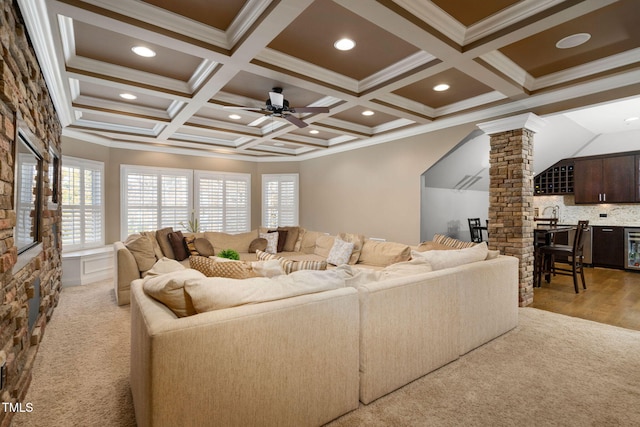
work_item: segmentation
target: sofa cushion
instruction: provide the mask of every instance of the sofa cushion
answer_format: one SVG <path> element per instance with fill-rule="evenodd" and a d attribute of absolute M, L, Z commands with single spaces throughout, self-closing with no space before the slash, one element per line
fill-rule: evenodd
<path fill-rule="evenodd" d="M 151 241 L 152 243 L 155 255 L 158 260 L 164 257 L 164 255 L 157 240 L 155 231 L 144 231 L 139 234 L 141 234 L 147 236 Z"/>
<path fill-rule="evenodd" d="M 215 253 L 218 253 L 223 250 L 228 249 L 233 249 L 240 253 L 249 253 L 249 246 L 253 240 L 259 237 L 257 229 L 247 232 L 234 234 L 219 232 L 205 232 L 204 237 L 212 243 Z"/>
<path fill-rule="evenodd" d="M 407 245 L 394 242 L 382 242 L 368 239 L 364 242 L 359 259 L 358 264 L 362 264 L 385 267 L 398 262 L 408 261 L 411 257 L 411 248 Z"/>
<path fill-rule="evenodd" d="M 309 254 L 314 254 L 315 252 L 317 239 L 321 236 L 325 236 L 325 234 L 321 232 L 305 230 L 300 241 L 300 246 L 299 251 Z M 326 254 L 328 254 L 328 250 L 330 250 L 331 246 L 329 246 Z M 323 257 L 326 258 L 326 255 Z"/>
<path fill-rule="evenodd" d="M 250 264 L 253 271 L 257 276 L 264 277 L 272 277 L 279 276 L 285 274 L 285 271 L 280 261 L 278 260 L 268 260 L 264 261 L 254 261 Z"/>
<path fill-rule="evenodd" d="M 354 243 L 354 247 L 350 258 L 347 264 L 353 265 L 357 263 L 359 259 L 363 244 L 365 240 L 365 236 L 361 234 L 357 234 L 341 232 L 337 236 L 344 241 Z"/>
<path fill-rule="evenodd" d="M 187 248 L 185 244 L 184 237 L 181 231 L 177 231 L 168 233 L 167 236 L 174 254 L 174 258 L 178 261 L 186 260 L 189 256 Z"/>
<path fill-rule="evenodd" d="M 466 264 L 485 260 L 488 255 L 488 249 L 485 241 L 481 243 L 476 244 L 472 247 L 453 250 L 434 250 L 422 252 L 413 251 L 412 254 L 413 258 L 427 261 L 431 266 L 434 271 Z"/>
<path fill-rule="evenodd" d="M 438 243 L 433 241 L 426 241 L 421 243 L 420 243 L 416 249 L 418 252 L 422 252 L 430 250 L 452 250 L 456 249 L 455 247 L 446 245 L 442 243 Z"/>
<path fill-rule="evenodd" d="M 168 227 L 166 228 L 160 229 L 156 231 L 156 238 L 161 249 L 165 257 L 172 259 L 176 259 L 172 248 L 167 236 L 173 231 L 172 227 Z"/>
<path fill-rule="evenodd" d="M 352 254 L 355 244 L 352 242 L 346 242 L 338 237 L 334 238 L 334 243 L 327 257 L 327 263 L 331 264 L 336 265 L 348 264 Z"/>
<path fill-rule="evenodd" d="M 314 260 L 310 259 L 302 260 L 295 260 L 284 258 L 280 256 L 257 250 L 256 252 L 257 260 L 266 261 L 276 260 L 280 262 L 286 274 L 289 274 L 295 271 L 306 270 L 326 270 L 327 266 L 327 262 L 324 260 Z"/>
<path fill-rule="evenodd" d="M 258 250 L 265 251 L 269 242 L 266 239 L 262 238 L 257 238 L 252 241 L 249 247 L 249 252 L 254 253 Z"/>
<path fill-rule="evenodd" d="M 323 258 L 327 258 L 334 244 L 335 236 L 326 235 L 321 233 L 316 239 L 315 244 L 315 248 L 313 252 L 316 255 L 322 256 Z"/>
<path fill-rule="evenodd" d="M 155 276 L 172 272 L 177 271 L 185 270 L 187 268 L 181 263 L 175 260 L 172 260 L 166 257 L 162 257 L 155 263 L 151 269 L 146 272 L 145 277 L 151 276 Z"/>
<path fill-rule="evenodd" d="M 265 233 L 260 233 L 260 235 L 259 236 L 267 241 L 267 246 L 265 250 L 265 252 L 273 254 L 277 254 L 278 244 L 278 239 L 279 235 L 278 232 L 269 232 Z"/>
<path fill-rule="evenodd" d="M 190 267 L 199 271 L 208 277 L 222 277 L 238 279 L 244 279 L 252 277 L 256 277 L 256 274 L 252 270 L 250 263 L 243 261 L 235 261 L 229 260 L 220 262 L 214 259 L 198 256 L 193 256 L 189 258 Z"/>
<path fill-rule="evenodd" d="M 143 274 L 150 270 L 157 261 L 152 242 L 150 238 L 146 235 L 138 234 L 130 235 L 124 243 L 135 259 L 139 270 Z"/>
<path fill-rule="evenodd" d="M 196 312 L 189 296 L 184 290 L 184 286 L 185 280 L 192 279 L 198 279 L 206 277 L 200 272 L 193 269 L 184 269 L 184 270 L 153 276 L 148 276 L 143 279 L 143 289 L 148 295 L 164 304 L 170 309 L 179 317 L 183 317 L 196 314 Z"/>
<path fill-rule="evenodd" d="M 199 237 L 195 239 L 194 244 L 195 248 L 198 253 L 198 255 L 207 257 L 215 255 L 214 247 L 209 240 L 203 237 Z"/>
<path fill-rule="evenodd" d="M 189 295 L 193 303 L 195 310 L 199 313 L 238 306 L 277 300 L 335 289 L 344 287 L 345 281 L 342 275 L 332 270 L 320 271 L 305 270 L 271 278 L 256 277 L 244 280 L 238 280 L 223 278 L 204 278 L 188 280 L 185 283 L 185 290 Z"/>

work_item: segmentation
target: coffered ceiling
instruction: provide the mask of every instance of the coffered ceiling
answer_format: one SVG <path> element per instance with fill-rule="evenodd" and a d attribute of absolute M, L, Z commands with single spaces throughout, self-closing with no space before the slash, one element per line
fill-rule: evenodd
<path fill-rule="evenodd" d="M 259 160 L 302 159 L 471 122 L 479 122 L 526 111 L 547 113 L 640 93 L 640 2 L 636 0 L 491 0 L 179 0 L 17 0 L 67 136 L 111 146 Z M 291 107 L 329 107 L 329 113 L 295 113 L 309 126 L 301 128 L 281 117 L 268 117 L 259 111 L 224 108 L 229 107 L 265 107 L 270 89 L 280 86 Z M 582 32 L 591 35 L 587 43 L 563 50 L 555 47 L 559 40 Z M 333 42 L 346 37 L 356 42 L 350 51 L 336 50 Z M 156 53 L 149 59 L 132 53 L 134 46 L 148 47 Z M 432 89 L 438 84 L 448 84 L 450 89 L 439 92 Z M 129 100 L 120 97 L 127 92 L 137 98 Z"/>

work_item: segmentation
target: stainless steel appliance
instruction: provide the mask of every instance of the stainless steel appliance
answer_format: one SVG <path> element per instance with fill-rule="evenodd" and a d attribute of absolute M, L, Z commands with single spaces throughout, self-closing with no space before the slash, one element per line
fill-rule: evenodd
<path fill-rule="evenodd" d="M 624 232 L 625 236 L 625 268 L 630 269 L 635 269 L 640 270 L 640 228 L 625 228 Z"/>

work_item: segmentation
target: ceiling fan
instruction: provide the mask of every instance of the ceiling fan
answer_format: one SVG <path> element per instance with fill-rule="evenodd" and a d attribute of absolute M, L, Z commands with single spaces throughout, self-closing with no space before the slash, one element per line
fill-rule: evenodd
<path fill-rule="evenodd" d="M 284 99 L 281 87 L 274 87 L 269 93 L 269 97 L 266 101 L 265 107 L 241 107 L 225 106 L 224 109 L 238 109 L 259 111 L 265 114 L 265 117 L 279 117 L 284 119 L 301 128 L 308 126 L 309 125 L 299 118 L 293 115 L 296 113 L 327 113 L 330 111 L 328 107 L 290 107 L 288 100 Z"/>

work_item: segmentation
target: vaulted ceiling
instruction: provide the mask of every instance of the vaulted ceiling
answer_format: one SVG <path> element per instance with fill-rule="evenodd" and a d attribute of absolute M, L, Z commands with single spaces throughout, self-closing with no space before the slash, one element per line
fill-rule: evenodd
<path fill-rule="evenodd" d="M 479 122 L 527 111 L 544 114 L 640 93 L 640 2 L 636 0 L 491 0 L 179 0 L 17 0 L 67 135 L 103 145 L 258 160 L 302 159 L 470 122 Z M 270 90 L 279 86 L 292 107 L 329 107 L 329 113 L 296 113 L 308 126 L 302 128 L 280 117 L 269 117 L 256 110 L 232 110 L 224 107 L 264 107 Z M 560 39 L 583 33 L 591 35 L 586 44 L 562 49 L 555 47 Z M 333 42 L 346 37 L 356 42 L 350 51 L 336 50 Z M 146 59 L 132 53 L 134 45 L 155 50 L 155 56 Z M 433 91 L 438 84 L 449 84 L 449 90 Z M 136 97 L 128 100 L 120 96 L 126 93 Z"/>

